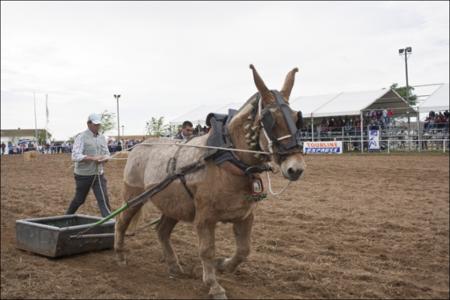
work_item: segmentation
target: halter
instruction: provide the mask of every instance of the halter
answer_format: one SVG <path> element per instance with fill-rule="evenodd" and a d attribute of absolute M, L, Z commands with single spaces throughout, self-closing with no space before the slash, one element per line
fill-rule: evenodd
<path fill-rule="evenodd" d="M 273 149 L 273 145 L 277 146 L 278 151 L 274 154 L 280 159 L 290 154 L 298 152 L 302 152 L 302 144 L 300 130 L 303 125 L 302 113 L 298 111 L 298 120 L 296 124 L 292 117 L 292 110 L 284 100 L 282 95 L 279 91 L 271 90 L 271 92 L 274 96 L 275 100 L 275 105 L 269 105 L 262 109 L 262 99 L 258 93 L 258 116 L 259 116 L 263 133 L 267 140 L 270 154 L 274 155 Z M 275 107 L 281 110 L 285 121 L 289 130 L 290 134 L 280 137 L 276 137 L 273 131 L 275 123 L 274 118 L 269 108 Z M 281 141 L 289 139 L 288 143 L 280 143 Z"/>

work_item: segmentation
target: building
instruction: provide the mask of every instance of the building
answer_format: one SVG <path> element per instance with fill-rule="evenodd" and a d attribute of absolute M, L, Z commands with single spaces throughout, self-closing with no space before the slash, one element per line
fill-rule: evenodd
<path fill-rule="evenodd" d="M 7 144 L 10 142 L 14 145 L 17 145 L 18 142 L 24 140 L 30 140 L 35 141 L 35 129 L 23 129 L 19 128 L 17 129 L 1 129 L 1 142 Z M 45 136 L 46 132 L 46 129 L 37 129 L 37 133 L 38 137 L 41 136 Z M 51 136 L 50 132 L 48 135 Z"/>

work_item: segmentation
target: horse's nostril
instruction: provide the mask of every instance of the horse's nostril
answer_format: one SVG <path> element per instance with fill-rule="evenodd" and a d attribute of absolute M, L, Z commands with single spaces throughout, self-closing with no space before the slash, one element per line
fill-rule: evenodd
<path fill-rule="evenodd" d="M 303 172 L 303 170 L 302 169 L 298 169 L 288 168 L 288 174 L 291 179 L 298 179 Z"/>

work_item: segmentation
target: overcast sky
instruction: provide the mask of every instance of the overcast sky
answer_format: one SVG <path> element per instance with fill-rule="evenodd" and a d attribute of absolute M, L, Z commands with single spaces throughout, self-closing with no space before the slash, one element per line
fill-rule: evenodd
<path fill-rule="evenodd" d="M 299 67 L 292 97 L 349 91 L 372 90 L 390 86 L 394 82 L 405 84 L 404 61 L 397 50 L 410 45 L 414 50 L 408 61 L 410 85 L 449 82 L 449 2 L 177 2 L 1 2 L 1 129 L 34 128 L 33 91 L 36 95 L 38 128 L 45 128 L 45 94 L 48 94 L 50 116 L 49 129 L 55 139 L 66 139 L 85 129 L 87 116 L 92 112 L 116 111 L 115 93 L 120 93 L 120 123 L 125 126 L 125 134 L 143 134 L 147 119 L 162 116 L 169 121 L 199 105 L 243 102 L 256 91 L 248 65 L 253 62 L 270 89 L 280 89 L 286 73 L 294 67 Z M 109 134 L 116 134 L 116 129 Z"/>

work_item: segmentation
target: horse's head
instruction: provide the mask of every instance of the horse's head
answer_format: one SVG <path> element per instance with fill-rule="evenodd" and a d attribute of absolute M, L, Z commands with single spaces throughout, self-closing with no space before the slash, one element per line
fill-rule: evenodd
<path fill-rule="evenodd" d="M 259 93 L 256 97 L 257 105 L 257 113 L 255 117 L 255 122 L 256 126 L 259 130 L 259 147 L 263 150 L 271 153 L 271 158 L 276 164 L 280 166 L 283 176 L 292 181 L 299 179 L 303 172 L 306 166 L 302 153 L 299 131 L 302 125 L 302 119 L 301 112 L 296 112 L 289 107 L 289 98 L 294 83 L 295 73 L 299 71 L 296 67 L 288 73 L 281 91 L 269 90 L 257 72 L 254 66 L 249 65 L 253 72 L 254 81 Z"/>

